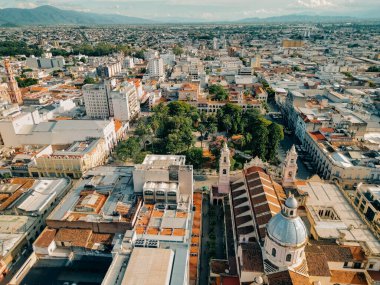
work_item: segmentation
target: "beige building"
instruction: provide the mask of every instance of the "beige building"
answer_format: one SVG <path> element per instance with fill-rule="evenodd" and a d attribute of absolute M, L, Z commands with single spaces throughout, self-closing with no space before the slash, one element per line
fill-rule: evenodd
<path fill-rule="evenodd" d="M 374 183 L 380 180 L 380 169 L 378 160 L 372 156 L 377 152 L 369 151 L 362 147 L 360 143 L 355 141 L 351 138 L 343 134 L 337 133 L 324 134 L 319 131 L 315 132 L 306 132 L 303 146 L 311 158 L 317 172 L 323 179 L 334 181 L 339 183 L 345 188 L 349 188 L 354 186 L 360 182 L 369 182 Z"/>
<path fill-rule="evenodd" d="M 373 184 L 364 184 L 360 183 L 357 187 L 356 192 L 354 198 L 354 204 L 357 210 L 364 215 L 364 216 L 373 227 L 376 232 L 380 235 L 380 186 Z"/>
<path fill-rule="evenodd" d="M 294 40 L 288 39 L 284 39 L 282 42 L 282 47 L 287 48 L 294 48 L 303 47 L 305 43 L 303 42 L 305 41 L 299 40 Z"/>
<path fill-rule="evenodd" d="M 35 177 L 62 177 L 79 178 L 88 170 L 104 163 L 104 162 L 107 157 L 107 150 L 103 139 L 92 138 L 85 141 L 77 141 L 70 145 L 49 145 L 37 155 L 34 162 L 29 167 L 29 175 Z"/>
<path fill-rule="evenodd" d="M 197 101 L 200 93 L 200 87 L 198 84 L 190 83 L 184 83 L 181 87 L 178 92 L 178 100 L 185 101 Z"/>

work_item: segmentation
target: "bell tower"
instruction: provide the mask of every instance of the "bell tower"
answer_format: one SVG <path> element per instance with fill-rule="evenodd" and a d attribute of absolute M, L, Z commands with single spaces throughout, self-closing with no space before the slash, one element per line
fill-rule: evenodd
<path fill-rule="evenodd" d="M 296 175 L 298 167 L 297 164 L 297 160 L 298 156 L 294 144 L 291 149 L 288 151 L 283 165 L 282 172 L 282 186 L 285 187 L 289 187 L 293 186 L 296 181 Z"/>
<path fill-rule="evenodd" d="M 229 193 L 230 181 L 230 165 L 231 167 L 230 160 L 230 151 L 228 147 L 227 148 L 227 143 L 224 143 L 224 145 L 221 151 L 221 154 L 219 162 L 219 171 L 218 188 L 218 192 L 221 193 Z"/>
<path fill-rule="evenodd" d="M 11 103 L 22 104 L 23 102 L 22 95 L 14 76 L 12 68 L 8 59 L 4 60 L 5 71 L 6 69 L 7 81 L 9 98 Z"/>

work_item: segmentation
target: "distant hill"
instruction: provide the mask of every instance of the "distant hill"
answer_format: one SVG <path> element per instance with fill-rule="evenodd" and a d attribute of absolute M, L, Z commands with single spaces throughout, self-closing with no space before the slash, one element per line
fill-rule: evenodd
<path fill-rule="evenodd" d="M 312 23 L 321 22 L 339 22 L 356 21 L 360 20 L 358 18 L 346 16 L 328 16 L 308 15 L 304 15 L 294 14 L 292 15 L 276 16 L 272 17 L 262 18 L 248 18 L 240 20 L 237 22 L 244 23 L 279 23 L 300 22 L 304 23 L 307 22 L 314 22 Z"/>
<path fill-rule="evenodd" d="M 154 22 L 146 19 L 117 15 L 103 14 L 87 13 L 75 11 L 58 9 L 58 8 L 47 5 L 31 9 L 26 9 L 12 8 L 0 9 L 0 26 L 6 26 L 45 25 L 95 25 L 118 24 L 147 24 Z"/>

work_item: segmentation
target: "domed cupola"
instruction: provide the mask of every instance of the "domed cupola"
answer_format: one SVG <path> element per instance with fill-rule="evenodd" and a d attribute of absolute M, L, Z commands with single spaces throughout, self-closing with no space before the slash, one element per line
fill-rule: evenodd
<path fill-rule="evenodd" d="M 285 202 L 281 212 L 272 217 L 267 226 L 267 234 L 265 240 L 265 249 L 267 257 L 271 262 L 280 267 L 290 267 L 301 263 L 304 257 L 304 248 L 307 242 L 308 236 L 306 227 L 302 220 L 297 214 L 298 203 L 294 196 L 290 195 Z"/>

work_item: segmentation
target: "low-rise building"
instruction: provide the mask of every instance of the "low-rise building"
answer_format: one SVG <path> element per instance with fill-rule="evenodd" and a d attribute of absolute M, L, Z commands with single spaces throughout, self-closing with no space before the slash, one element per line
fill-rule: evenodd
<path fill-rule="evenodd" d="M 49 145 L 38 154 L 36 156 L 32 163 L 29 164 L 28 168 L 30 176 L 35 177 L 61 177 L 80 178 L 86 171 L 104 163 L 108 155 L 107 149 L 103 138 L 96 138 L 90 139 L 90 138 L 84 141 L 77 141 L 69 145 Z"/>

